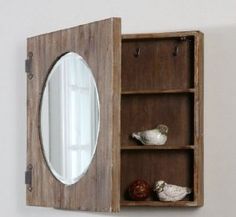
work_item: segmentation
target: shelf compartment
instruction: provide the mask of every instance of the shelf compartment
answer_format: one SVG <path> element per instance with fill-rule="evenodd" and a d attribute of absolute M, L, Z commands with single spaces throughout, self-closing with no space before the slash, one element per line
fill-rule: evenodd
<path fill-rule="evenodd" d="M 124 92 L 128 91 L 145 90 L 170 89 L 186 89 L 194 87 L 194 37 L 186 37 L 186 40 L 182 40 L 178 37 L 176 38 L 142 39 L 126 40 L 122 41 L 122 91 Z M 175 54 L 176 49 L 179 51 Z"/>
<path fill-rule="evenodd" d="M 128 151 L 121 152 L 121 201 L 130 201 L 129 205 L 137 202 L 130 200 L 127 191 L 129 184 L 135 180 L 140 179 L 146 180 L 152 187 L 156 180 L 163 180 L 169 183 L 189 187 L 193 189 L 193 180 L 194 174 L 193 161 L 194 154 L 193 150 L 160 150 L 156 151 L 150 150 L 144 150 L 146 151 L 130 152 L 126 152 Z M 164 202 L 159 202 L 154 191 L 149 199 L 141 202 L 148 203 L 153 203 L 157 205 Z M 189 201 L 193 201 L 194 195 L 192 194 L 187 197 L 183 200 Z"/>
<path fill-rule="evenodd" d="M 120 94 L 125 95 L 129 95 L 146 94 L 163 94 L 167 93 L 165 94 L 172 93 L 194 93 L 195 91 L 194 87 L 189 89 L 173 89 L 157 90 L 144 90 L 128 91 L 124 91 Z"/>
<path fill-rule="evenodd" d="M 179 149 L 181 150 L 190 149 L 190 150 L 195 148 L 196 147 L 192 145 L 182 146 L 173 146 L 163 145 L 159 146 L 155 145 L 128 145 L 126 146 L 121 146 L 121 150 L 150 150 L 179 150 Z"/>
<path fill-rule="evenodd" d="M 159 124 L 165 124 L 169 127 L 168 138 L 165 146 L 185 146 L 190 144 L 194 144 L 194 94 L 190 93 L 186 93 L 174 94 L 170 93 L 168 94 L 164 94 L 158 95 L 154 94 L 144 95 L 122 95 L 121 102 L 121 147 L 126 146 L 136 146 L 141 143 L 131 137 L 131 133 L 155 128 Z"/>

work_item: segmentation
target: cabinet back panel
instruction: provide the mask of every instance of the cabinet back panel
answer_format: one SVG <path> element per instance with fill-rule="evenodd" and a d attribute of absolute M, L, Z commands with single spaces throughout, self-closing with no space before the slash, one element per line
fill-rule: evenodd
<path fill-rule="evenodd" d="M 141 144 L 135 139 L 131 138 L 131 133 L 141 131 L 154 128 L 159 124 L 165 124 L 169 127 L 168 137 L 166 145 L 174 146 L 193 145 L 194 141 L 194 122 L 193 118 L 194 116 L 193 93 L 177 93 L 172 94 L 162 94 L 132 95 L 122 95 L 121 104 L 121 145 L 123 146 L 136 145 Z"/>
<path fill-rule="evenodd" d="M 142 179 L 146 181 L 153 187 L 155 181 L 162 180 L 166 181 L 167 183 L 190 187 L 191 189 L 193 186 L 193 154 L 192 150 L 134 150 L 130 151 L 123 151 L 121 157 L 121 200 L 129 200 L 127 189 L 130 183 L 138 179 Z M 157 199 L 154 192 L 148 200 L 155 200 Z M 194 196 L 190 195 L 190 197 L 184 199 L 186 200 L 192 200 Z"/>
<path fill-rule="evenodd" d="M 192 37 L 187 37 L 186 40 L 181 40 L 178 38 L 158 39 L 145 39 L 123 40 L 122 43 L 122 91 L 150 90 L 165 89 L 177 89 L 192 88 L 194 85 L 194 57 L 193 59 L 194 51 L 194 41 Z"/>

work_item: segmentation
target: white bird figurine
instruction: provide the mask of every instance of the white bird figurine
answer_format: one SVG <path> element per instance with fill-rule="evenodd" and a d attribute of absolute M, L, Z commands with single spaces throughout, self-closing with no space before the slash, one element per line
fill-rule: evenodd
<path fill-rule="evenodd" d="M 186 195 L 190 194 L 191 193 L 191 189 L 187 187 L 183 187 L 175 185 L 169 184 L 161 180 L 156 182 L 153 191 L 154 189 L 155 193 L 156 191 L 160 201 L 172 201 L 172 202 L 181 200 L 186 197 Z"/>
<path fill-rule="evenodd" d="M 132 133 L 132 137 L 140 141 L 142 144 L 147 145 L 163 145 L 166 143 L 167 139 L 168 127 L 162 123 L 155 128 L 150 130 L 142 131 L 143 132 Z"/>

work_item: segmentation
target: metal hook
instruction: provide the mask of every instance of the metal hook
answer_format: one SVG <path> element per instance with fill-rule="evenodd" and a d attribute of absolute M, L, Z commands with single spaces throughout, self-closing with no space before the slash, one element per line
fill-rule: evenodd
<path fill-rule="evenodd" d="M 180 36 L 180 41 L 186 41 L 187 39 L 187 37 L 186 36 L 182 36 L 181 38 Z"/>
<path fill-rule="evenodd" d="M 138 58 L 136 57 L 140 56 L 141 50 L 140 48 L 136 48 L 136 50 L 134 54 L 134 57 Z"/>

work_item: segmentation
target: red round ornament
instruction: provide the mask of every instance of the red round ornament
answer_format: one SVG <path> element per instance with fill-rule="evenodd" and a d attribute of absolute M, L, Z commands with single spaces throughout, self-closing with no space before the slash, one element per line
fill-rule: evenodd
<path fill-rule="evenodd" d="M 142 180 L 136 180 L 132 182 L 129 186 L 128 191 L 129 195 L 132 200 L 144 200 L 148 197 L 149 197 L 151 191 L 151 187 L 150 186 L 146 181 Z"/>

